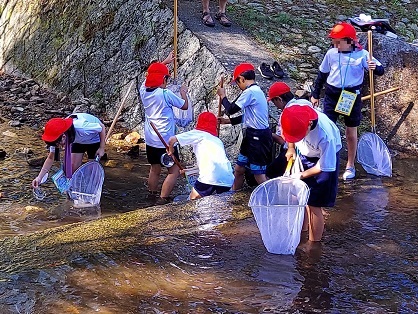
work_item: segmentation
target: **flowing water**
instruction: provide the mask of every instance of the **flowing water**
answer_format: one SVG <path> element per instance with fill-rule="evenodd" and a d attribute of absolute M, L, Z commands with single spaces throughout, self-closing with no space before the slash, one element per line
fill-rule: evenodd
<path fill-rule="evenodd" d="M 144 158 L 133 159 L 109 147 L 109 161 L 104 162 L 106 175 L 100 210 L 85 212 L 74 209 L 64 196 L 59 196 L 49 179 L 41 188 L 48 194 L 43 201 L 36 201 L 29 184 L 41 168 L 28 165 L 28 149 L 32 150 L 31 158 L 42 157 L 46 152 L 38 136 L 28 129 L 11 129 L 0 123 L 1 146 L 9 155 L 0 162 L 0 262 L 0 313 L 418 313 L 418 198 L 418 162 L 414 160 L 395 161 L 393 178 L 377 178 L 361 172 L 355 183 L 341 183 L 337 205 L 329 211 L 323 243 L 311 245 L 303 234 L 301 243 L 294 256 L 274 255 L 266 252 L 250 209 L 246 206 L 250 192 L 243 193 L 243 197 L 229 193 L 192 202 L 184 202 L 168 207 L 147 207 L 145 180 L 148 174 L 148 167 Z M 83 240 L 83 230 L 91 230 L 95 222 L 100 226 L 96 241 L 86 235 L 85 242 L 75 236 L 65 240 L 58 234 L 65 225 Z M 49 237 L 57 239 L 61 252 L 48 250 L 40 244 Z M 139 222 L 130 227 L 118 226 L 115 221 L 134 221 L 134 213 Z M 25 238 L 38 237 L 36 241 L 25 243 Z"/>

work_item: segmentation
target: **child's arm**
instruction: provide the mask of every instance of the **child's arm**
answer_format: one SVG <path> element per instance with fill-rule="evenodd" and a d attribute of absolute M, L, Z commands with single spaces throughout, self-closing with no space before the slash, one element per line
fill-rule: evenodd
<path fill-rule="evenodd" d="M 235 101 L 231 103 L 229 101 L 226 96 L 225 89 L 226 88 L 220 87 L 219 87 L 217 91 L 217 93 L 221 99 L 221 102 L 228 114 L 231 115 L 240 111 L 242 109 L 237 105 L 235 103 Z"/>
<path fill-rule="evenodd" d="M 329 73 L 326 73 L 319 71 L 316 79 L 313 85 L 314 90 L 313 90 L 312 94 L 311 101 L 314 106 L 318 106 L 319 104 L 320 93 L 329 75 Z"/>
<path fill-rule="evenodd" d="M 174 152 L 174 147 L 175 143 L 179 142 L 178 141 L 176 137 L 177 136 L 172 136 L 169 138 L 168 145 L 169 147 L 167 153 L 171 156 Z"/>
<path fill-rule="evenodd" d="M 50 151 L 38 175 L 32 182 L 32 186 L 33 188 L 37 188 L 41 182 L 42 178 L 44 177 L 46 173 L 48 173 L 53 164 L 54 160 L 54 157 L 55 153 Z"/>
<path fill-rule="evenodd" d="M 277 144 L 283 145 L 285 142 L 283 138 L 279 135 L 275 133 L 272 133 L 272 135 L 274 142 L 279 143 Z"/>
<path fill-rule="evenodd" d="M 106 131 L 105 126 L 100 121 L 100 124 L 102 128 L 102 130 L 99 135 L 100 135 L 100 146 L 98 150 L 96 152 L 96 156 L 102 157 L 104 155 L 105 151 L 105 147 Z"/>
<path fill-rule="evenodd" d="M 379 76 L 382 76 L 384 73 L 384 67 L 382 65 L 378 65 L 375 61 L 376 60 L 367 60 L 368 69 L 373 70 L 373 73 Z"/>
<path fill-rule="evenodd" d="M 187 85 L 184 82 L 180 88 L 180 92 L 181 98 L 185 101 L 183 105 L 180 109 L 185 110 L 189 109 L 188 108 L 188 99 L 187 95 L 188 89 Z"/>

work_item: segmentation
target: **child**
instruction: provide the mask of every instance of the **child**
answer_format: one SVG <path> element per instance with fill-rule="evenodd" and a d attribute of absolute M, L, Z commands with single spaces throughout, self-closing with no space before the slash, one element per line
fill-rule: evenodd
<path fill-rule="evenodd" d="M 106 134 L 105 127 L 100 120 L 92 115 L 85 113 L 76 113 L 67 118 L 53 118 L 48 121 L 45 126 L 45 130 L 42 139 L 48 145 L 49 153 L 37 177 L 32 182 L 32 187 L 37 188 L 45 175 L 50 169 L 54 161 L 59 159 L 59 147 L 65 143 L 66 155 L 64 159 L 64 171 L 68 179 L 71 178 L 72 173 L 81 166 L 84 153 L 87 152 L 89 159 L 95 159 L 97 155 L 101 158 L 104 154 L 105 142 Z M 67 153 L 71 150 L 71 154 Z"/>
<path fill-rule="evenodd" d="M 265 173 L 267 166 L 271 161 L 272 135 L 269 128 L 268 113 L 268 105 L 264 93 L 256 83 L 254 65 L 247 63 L 242 63 L 235 67 L 233 75 L 233 81 L 242 91 L 239 97 L 234 101 L 230 103 L 226 96 L 224 88 L 219 88 L 217 92 L 221 99 L 223 105 L 229 115 L 242 111 L 243 115 L 228 119 L 220 119 L 220 123 L 243 124 L 244 134 L 234 171 L 235 178 L 232 190 L 238 190 L 242 188 L 245 176 L 246 165 L 254 176 L 258 184 L 267 180 Z"/>
<path fill-rule="evenodd" d="M 272 102 L 276 106 L 279 111 L 279 117 L 277 122 L 276 133 L 272 134 L 274 142 L 278 143 L 280 146 L 280 150 L 279 154 L 267 168 L 266 172 L 267 178 L 274 178 L 280 176 L 284 174 L 287 163 L 285 155 L 287 151 L 287 145 L 281 134 L 280 115 L 283 109 L 293 104 L 304 105 L 308 105 L 312 107 L 312 103 L 310 101 L 303 99 L 295 99 L 294 95 L 291 91 L 289 86 L 283 82 L 275 82 L 270 88 L 268 92 L 268 96 L 267 100 Z"/>
<path fill-rule="evenodd" d="M 139 90 L 142 102 L 144 107 L 146 120 L 144 130 L 146 147 L 147 161 L 151 164 L 148 181 L 149 194 L 148 198 L 155 198 L 158 194 L 158 183 L 161 171 L 161 156 L 166 153 L 165 147 L 151 126 L 150 121 L 154 124 L 165 141 L 168 142 L 169 138 L 175 134 L 175 123 L 173 110 L 173 106 L 187 111 L 188 106 L 187 93 L 188 89 L 184 84 L 180 89 L 181 98 L 175 95 L 173 92 L 166 88 L 168 80 L 170 76 L 169 71 L 166 65 L 173 61 L 174 55 L 172 52 L 163 62 L 156 62 L 151 64 L 148 69 L 146 78 Z M 168 174 L 162 185 L 160 197 L 157 201 L 157 205 L 167 204 L 170 200 L 169 196 L 173 189 L 179 174 L 179 167 L 175 164 L 168 169 Z M 178 152 L 175 150 L 174 154 L 178 159 Z"/>
<path fill-rule="evenodd" d="M 334 206 L 336 198 L 338 181 L 339 153 L 342 146 L 341 143 L 340 133 L 336 125 L 324 114 L 315 110 L 309 106 L 299 105 L 295 104 L 284 109 L 281 118 L 282 135 L 288 143 L 288 149 L 286 156 L 288 160 L 296 157 L 295 146 L 300 151 L 300 156 L 304 169 L 303 173 L 293 174 L 292 177 L 303 180 L 310 188 L 310 193 L 307 208 L 310 241 L 321 241 L 324 228 L 324 220 L 322 207 L 329 207 Z"/>
<path fill-rule="evenodd" d="M 182 146 L 191 145 L 197 161 L 197 165 L 199 169 L 199 176 L 190 194 L 190 199 L 196 199 L 216 193 L 222 193 L 230 190 L 234 180 L 232 167 L 226 156 L 222 141 L 217 136 L 217 117 L 212 113 L 208 112 L 204 112 L 199 115 L 195 130 L 191 130 L 169 138 L 169 154 L 174 154 L 174 146 L 177 142 Z"/>
<path fill-rule="evenodd" d="M 334 122 L 336 122 L 340 114 L 343 114 L 346 127 L 346 133 L 348 154 L 348 158 L 345 171 L 343 175 L 344 180 L 355 179 L 355 169 L 354 164 L 357 147 L 357 128 L 360 124 L 362 116 L 361 111 L 362 105 L 360 92 L 363 83 L 364 71 L 371 69 L 376 75 L 384 75 L 384 69 L 380 62 L 374 58 L 369 60 L 369 53 L 358 44 L 356 35 L 356 31 L 352 25 L 347 23 L 341 23 L 334 26 L 329 35 L 332 40 L 334 48 L 329 49 L 324 58 L 319 68 L 318 76 L 314 84 L 314 89 L 311 100 L 316 107 L 319 103 L 320 92 L 325 82 L 324 113 Z M 340 95 L 345 91 L 352 92 L 353 104 L 351 111 L 346 108 L 337 112 Z"/>

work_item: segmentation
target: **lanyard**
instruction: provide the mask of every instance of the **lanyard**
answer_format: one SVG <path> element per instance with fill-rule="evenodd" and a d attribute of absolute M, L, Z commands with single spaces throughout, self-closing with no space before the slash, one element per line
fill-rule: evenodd
<path fill-rule="evenodd" d="M 350 64 L 350 60 L 352 52 L 351 51 L 348 57 L 348 62 L 346 68 L 346 70 L 344 76 L 344 81 L 341 73 L 341 54 L 343 53 L 339 53 L 339 70 L 341 82 L 341 87 L 343 91 L 344 89 L 344 85 L 346 81 L 347 71 L 348 73 L 348 68 Z"/>

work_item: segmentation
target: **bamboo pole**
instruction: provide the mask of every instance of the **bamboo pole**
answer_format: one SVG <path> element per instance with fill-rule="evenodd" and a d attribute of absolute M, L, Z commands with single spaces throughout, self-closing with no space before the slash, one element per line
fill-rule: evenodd
<path fill-rule="evenodd" d="M 113 130 L 115 124 L 123 108 L 129 94 L 132 88 L 135 83 L 135 80 L 133 80 L 130 85 L 120 105 L 118 110 L 110 127 L 108 131 L 105 139 L 105 143 L 107 142 L 110 137 L 110 135 Z"/>
<path fill-rule="evenodd" d="M 388 93 L 396 91 L 400 89 L 400 87 L 395 87 L 382 91 L 374 93 L 374 97 L 384 95 Z M 369 100 L 371 97 L 371 95 L 366 95 L 361 98 L 362 101 Z"/>
<path fill-rule="evenodd" d="M 375 132 L 375 116 L 374 87 L 374 83 L 373 70 L 369 69 L 369 79 L 370 91 L 371 111 L 371 116 L 372 132 L 376 133 Z M 372 30 L 368 30 L 368 42 L 369 58 L 370 62 L 373 58 L 373 54 L 372 51 L 373 49 L 372 38 Z"/>
<path fill-rule="evenodd" d="M 219 97 L 218 110 L 218 118 L 221 117 L 222 101 L 221 97 Z M 218 119 L 217 128 L 217 132 L 219 138 L 220 128 L 220 122 Z M 223 88 L 224 82 L 224 78 L 222 75 L 220 83 L 220 87 Z"/>

